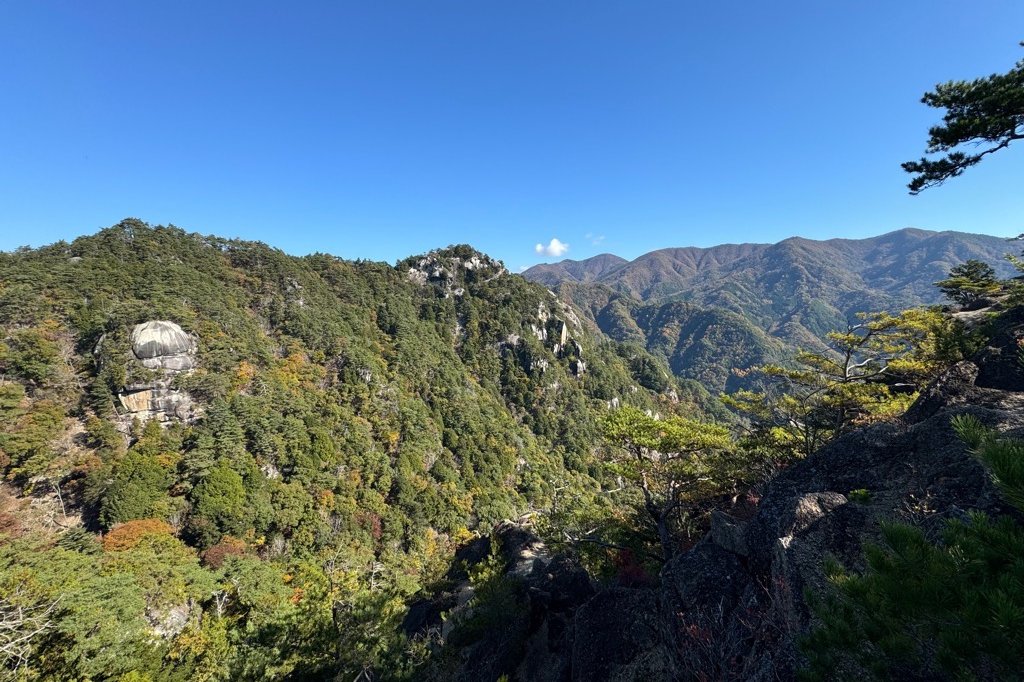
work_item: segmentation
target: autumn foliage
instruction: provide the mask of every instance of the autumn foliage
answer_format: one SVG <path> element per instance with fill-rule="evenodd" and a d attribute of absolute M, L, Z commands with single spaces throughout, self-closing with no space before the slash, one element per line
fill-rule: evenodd
<path fill-rule="evenodd" d="M 214 569 L 221 568 L 225 560 L 230 556 L 239 556 L 244 555 L 246 547 L 245 542 L 237 538 L 225 534 L 218 543 L 201 553 L 203 564 Z"/>
<path fill-rule="evenodd" d="M 174 532 L 173 528 L 166 522 L 156 519 L 142 519 L 127 522 L 116 526 L 106 534 L 103 540 L 104 551 L 111 552 L 132 550 L 137 547 L 148 535 L 161 535 L 172 536 Z"/>

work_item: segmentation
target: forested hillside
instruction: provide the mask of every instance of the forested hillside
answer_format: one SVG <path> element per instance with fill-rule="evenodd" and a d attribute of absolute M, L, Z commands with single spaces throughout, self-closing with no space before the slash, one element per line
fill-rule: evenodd
<path fill-rule="evenodd" d="M 534 267 L 521 276 L 465 244 L 385 262 L 349 261 L 324 253 L 298 257 L 262 243 L 197 234 L 132 218 L 73 241 L 0 253 L 0 682 L 606 682 L 1021 681 L 1024 667 L 1024 239 L 906 229 L 872 238 L 662 249 L 629 261 L 610 254 Z M 903 119 L 899 81 L 920 83 L 938 64 L 918 57 L 934 45 L 1014 24 L 1005 6 L 960 16 L 936 2 L 926 37 L 892 7 L 788 14 L 780 4 L 742 22 L 713 3 L 652 11 L 619 2 L 523 13 L 520 6 L 439 12 L 425 3 L 388 3 L 312 3 L 311 7 L 182 12 L 169 3 L 81 9 L 8 2 L 3 15 L 14 78 L 6 78 L 10 199 L 0 225 L 53 238 L 122 204 L 223 217 L 300 252 L 335 224 L 362 224 L 345 249 L 388 254 L 404 240 L 441 243 L 483 221 L 511 254 L 547 224 L 535 254 L 559 259 L 574 241 L 655 243 L 659 227 L 685 216 L 711 230 L 820 220 L 850 231 L 896 206 L 878 186 Z M 920 102 L 941 110 L 919 159 L 903 162 L 912 195 L 948 182 L 1024 138 L 1024 59 L 1004 73 L 937 84 Z M 1009 234 L 1020 177 L 986 180 L 980 172 L 963 194 L 904 213 L 922 224 L 953 223 Z M 1000 54 L 988 31 L 955 50 L 966 69 Z M 758 105 L 761 165 L 737 135 Z M 875 65 L 900 77 L 883 84 L 863 78 Z M 863 52 L 844 49 L 868 32 Z"/>
<path fill-rule="evenodd" d="M 943 370 L 981 349 L 997 312 L 1019 304 L 1021 290 L 973 261 L 953 268 L 941 289 L 955 301 L 996 306 L 962 319 L 932 308 L 860 316 L 857 325 L 815 339 L 823 351 L 792 353 L 743 315 L 676 301 L 647 305 L 598 289 L 582 290 L 586 313 L 468 246 L 448 247 L 389 265 L 318 255 L 296 258 L 262 244 L 200 235 L 129 219 L 90 237 L 0 255 L 0 675 L 15 680 L 315 680 L 496 679 L 515 670 L 519 679 L 538 679 L 543 666 L 595 680 L 631 613 L 662 617 L 655 588 L 673 584 L 676 567 L 707 551 L 706 535 L 761 511 L 760 494 L 778 472 L 802 471 L 800 460 L 864 427 L 897 418 Z M 693 666 L 644 651 L 661 640 L 648 634 L 622 657 L 656 661 L 662 677 Z M 750 381 L 720 400 L 705 388 L 729 386 L 739 365 Z M 584 321 L 590 313 L 620 341 L 607 338 Z M 794 639 L 781 669 L 792 673 Z M 747 552 L 719 536 L 727 553 Z"/>
<path fill-rule="evenodd" d="M 931 283 L 945 276 L 951 267 L 973 258 L 998 264 L 1006 253 L 1015 250 L 1005 239 L 986 235 L 907 228 L 875 237 L 862 239 L 833 239 L 822 241 L 793 237 L 775 244 L 728 244 L 706 248 L 670 248 L 651 252 L 630 261 L 606 254 L 579 261 L 568 261 L 534 266 L 523 273 L 527 278 L 551 286 L 564 282 L 600 283 L 641 300 L 655 300 L 678 296 L 700 303 L 709 304 L 728 300 L 729 279 L 736 290 L 750 288 L 785 296 L 801 293 L 799 289 L 817 287 L 822 298 L 842 302 L 842 295 L 888 295 L 904 307 L 937 301 Z M 1004 264 L 998 266 L 1001 276 L 1009 275 L 1012 269 Z"/>
<path fill-rule="evenodd" d="M 869 239 L 817 241 L 795 237 L 775 244 L 746 244 L 696 248 L 662 249 L 629 261 L 605 255 L 588 259 L 533 266 L 523 276 L 548 286 L 566 300 L 575 302 L 611 339 L 636 341 L 669 362 L 676 376 L 699 379 L 712 390 L 734 389 L 744 383 L 733 371 L 773 360 L 801 349 L 818 349 L 826 332 L 845 327 L 858 313 L 881 310 L 895 311 L 940 302 L 942 296 L 933 283 L 944 278 L 953 266 L 974 258 L 991 264 L 1002 278 L 1015 272 L 1003 256 L 1017 250 L 1013 242 L 985 235 L 905 229 Z"/>
<path fill-rule="evenodd" d="M 406 599 L 444 573 L 455 547 L 479 528 L 538 509 L 594 500 L 606 475 L 591 456 L 599 437 L 598 419 L 612 404 L 701 415 L 709 395 L 694 385 L 678 385 L 665 364 L 637 345 L 622 345 L 591 334 L 568 305 L 466 246 L 448 248 L 390 265 L 317 255 L 295 258 L 262 244 L 215 238 L 128 220 L 90 237 L 0 255 L 0 468 L 0 589 L 4 619 L 17 617 L 27 638 L 4 656 L 26 679 L 316 679 L 342 673 L 347 680 L 371 668 L 397 678 L 417 663 L 417 645 L 398 633 Z"/>

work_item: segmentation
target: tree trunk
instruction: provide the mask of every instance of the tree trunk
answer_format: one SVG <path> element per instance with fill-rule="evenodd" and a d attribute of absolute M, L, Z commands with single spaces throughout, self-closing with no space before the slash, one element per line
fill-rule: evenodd
<path fill-rule="evenodd" d="M 667 515 L 659 515 L 656 519 L 656 524 L 665 562 L 671 560 L 674 555 L 674 546 L 672 538 L 670 534 Z"/>

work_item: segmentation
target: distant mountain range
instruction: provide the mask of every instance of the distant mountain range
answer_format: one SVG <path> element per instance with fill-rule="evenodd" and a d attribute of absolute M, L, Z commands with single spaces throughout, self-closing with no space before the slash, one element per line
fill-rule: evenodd
<path fill-rule="evenodd" d="M 1021 249 L 1015 241 L 987 235 L 908 228 L 871 238 L 818 241 L 796 237 L 773 244 L 729 244 L 706 248 L 693 247 L 660 249 L 629 261 L 611 254 L 535 266 L 522 273 L 528 279 L 542 283 L 579 307 L 606 334 L 619 341 L 635 341 L 668 360 L 677 376 L 701 380 L 712 391 L 737 387 L 738 380 L 733 370 L 783 357 L 798 347 L 816 347 L 826 332 L 844 327 L 858 312 L 901 309 L 917 305 L 940 303 L 941 295 L 933 283 L 945 277 L 952 267 L 972 258 L 990 263 L 1003 278 L 1016 272 L 1003 256 Z"/>

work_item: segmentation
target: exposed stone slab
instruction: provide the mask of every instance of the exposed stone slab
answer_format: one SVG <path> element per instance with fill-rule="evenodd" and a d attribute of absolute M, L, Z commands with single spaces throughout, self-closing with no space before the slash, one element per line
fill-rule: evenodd
<path fill-rule="evenodd" d="M 146 367 L 152 369 L 163 369 L 173 371 L 185 371 L 193 368 L 196 343 L 178 324 L 170 321 L 155 320 L 136 325 L 131 332 L 130 339 L 134 356 Z"/>

